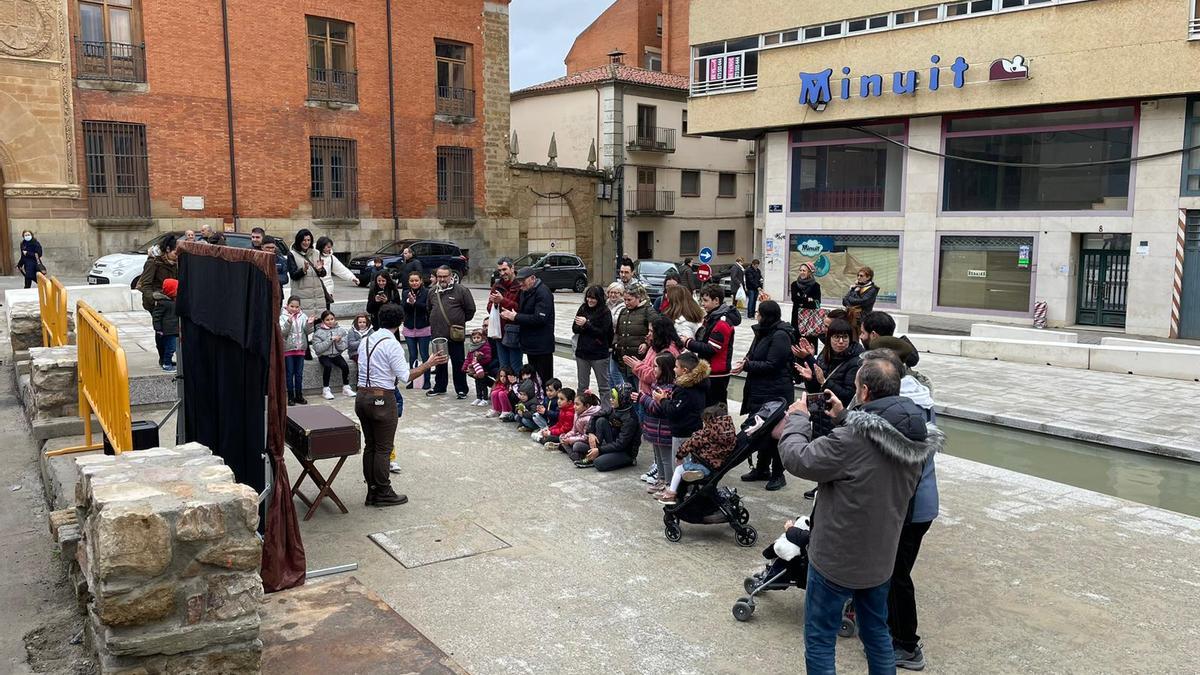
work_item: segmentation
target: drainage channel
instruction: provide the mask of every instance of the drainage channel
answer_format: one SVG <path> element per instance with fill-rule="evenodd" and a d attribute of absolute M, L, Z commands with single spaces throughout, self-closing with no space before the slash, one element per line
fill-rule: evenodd
<path fill-rule="evenodd" d="M 1151 506 L 1200 517 L 1200 465 L 1189 461 L 949 417 L 942 415 L 937 422 L 948 435 L 946 454 Z M 731 399 L 740 400 L 744 379 L 735 377 L 728 388 Z M 573 360 L 570 349 L 559 345 L 556 355 Z"/>

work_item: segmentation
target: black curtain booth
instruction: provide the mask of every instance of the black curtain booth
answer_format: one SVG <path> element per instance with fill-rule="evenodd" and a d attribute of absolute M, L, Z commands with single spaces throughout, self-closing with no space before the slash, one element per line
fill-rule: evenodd
<path fill-rule="evenodd" d="M 303 584 L 305 575 L 305 557 L 283 457 L 286 410 L 282 335 L 277 324 L 282 300 L 273 259 L 264 252 L 189 242 L 179 244 L 179 287 L 176 306 L 180 322 L 180 363 L 184 386 L 183 419 L 186 440 L 202 443 L 223 459 L 239 481 L 262 493 L 267 483 L 265 472 L 270 469 L 274 486 L 267 507 L 264 533 L 262 575 L 267 593 Z M 264 452 L 271 458 L 269 467 L 264 464 Z"/>

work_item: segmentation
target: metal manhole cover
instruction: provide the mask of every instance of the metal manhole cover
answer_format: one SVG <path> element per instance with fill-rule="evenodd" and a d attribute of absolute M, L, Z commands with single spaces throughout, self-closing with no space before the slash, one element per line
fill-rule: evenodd
<path fill-rule="evenodd" d="M 403 566 L 410 569 L 439 562 L 463 558 L 510 547 L 507 543 L 473 522 L 451 522 L 419 525 L 370 535 L 368 537 Z"/>

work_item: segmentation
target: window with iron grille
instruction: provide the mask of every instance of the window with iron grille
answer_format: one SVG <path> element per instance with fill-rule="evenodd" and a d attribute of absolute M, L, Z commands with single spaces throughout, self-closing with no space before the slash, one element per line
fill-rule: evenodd
<path fill-rule="evenodd" d="M 439 218 L 451 220 L 474 220 L 474 179 L 473 152 L 471 148 L 440 146 L 437 149 L 437 184 L 438 214 Z"/>
<path fill-rule="evenodd" d="M 435 40 L 436 78 L 436 113 L 460 117 L 473 117 L 475 113 L 475 92 L 472 87 L 471 45 L 442 40 Z"/>
<path fill-rule="evenodd" d="M 83 126 L 88 187 L 88 209 L 90 218 L 150 218 L 150 209 L 145 125 L 105 121 L 84 121 Z"/>
<path fill-rule="evenodd" d="M 97 79 L 128 82 L 145 82 L 144 46 L 141 38 L 139 9 L 135 0 L 79 0 L 78 5 L 76 44 L 76 76 L 82 79 Z"/>
<path fill-rule="evenodd" d="M 310 196 L 314 218 L 358 218 L 357 187 L 356 142 L 350 139 L 321 137 L 311 137 L 310 142 L 311 170 L 311 183 Z"/>
<path fill-rule="evenodd" d="M 357 103 L 357 74 L 354 67 L 353 38 L 354 28 L 352 24 L 336 20 L 306 16 L 308 39 L 308 100 L 348 103 Z"/>

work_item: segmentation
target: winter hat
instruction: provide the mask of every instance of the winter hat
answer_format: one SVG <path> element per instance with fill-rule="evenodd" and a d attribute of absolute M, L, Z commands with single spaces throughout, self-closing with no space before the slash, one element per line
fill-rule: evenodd
<path fill-rule="evenodd" d="M 176 298 L 178 287 L 178 280 L 173 278 L 168 278 L 163 281 L 162 290 L 163 294 L 172 299 Z"/>

